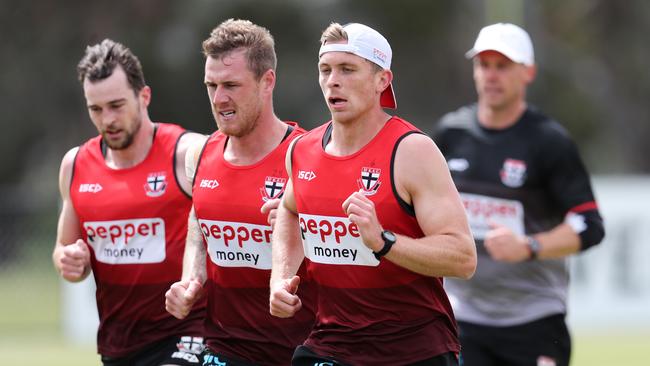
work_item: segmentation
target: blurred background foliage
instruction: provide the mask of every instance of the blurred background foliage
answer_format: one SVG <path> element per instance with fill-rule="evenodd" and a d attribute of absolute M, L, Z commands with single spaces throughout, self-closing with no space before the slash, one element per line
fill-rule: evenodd
<path fill-rule="evenodd" d="M 276 40 L 279 61 L 275 105 L 279 117 L 298 121 L 310 128 L 328 119 L 317 82 L 316 57 L 320 32 L 331 22 L 359 21 L 377 28 L 389 39 L 394 50 L 395 87 L 399 104 L 398 113 L 428 132 L 443 113 L 475 99 L 470 64 L 463 56 L 484 24 L 497 21 L 512 21 L 524 26 L 533 38 L 539 70 L 538 78 L 531 88 L 529 100 L 562 122 L 576 139 L 593 173 L 650 173 L 649 110 L 645 98 L 650 94 L 650 74 L 646 69 L 650 59 L 650 49 L 643 35 L 650 30 L 650 1 L 575 0 L 571 1 L 457 0 L 433 1 L 341 0 L 227 1 L 223 0 L 41 1 L 2 0 L 0 7 L 0 48 L 2 152 L 0 156 L 0 184 L 27 186 L 37 201 L 56 202 L 55 179 L 62 154 L 95 133 L 85 110 L 82 92 L 74 69 L 86 46 L 108 37 L 123 42 L 141 58 L 148 84 L 153 88 L 152 117 L 160 121 L 174 121 L 199 132 L 210 133 L 214 128 L 202 80 L 204 66 L 199 44 L 216 24 L 230 17 L 247 18 L 270 29 Z"/>
<path fill-rule="evenodd" d="M 522 25 L 533 37 L 539 70 L 538 77 L 529 90 L 529 100 L 563 123 L 576 139 L 591 173 L 599 174 L 650 174 L 650 109 L 646 98 L 650 95 L 650 49 L 643 35 L 650 32 L 650 2 L 639 0 L 621 2 L 602 0 L 487 0 L 390 1 L 386 0 L 129 0 L 95 1 L 0 0 L 0 129 L 0 258 L 9 258 L 20 242 L 29 242 L 26 227 L 43 226 L 53 241 L 58 199 L 57 177 L 60 160 L 66 151 L 97 134 L 87 115 L 83 94 L 76 75 L 76 65 L 87 46 L 108 37 L 126 44 L 139 57 L 154 95 L 149 111 L 154 120 L 176 122 L 198 132 L 209 133 L 215 129 L 203 83 L 203 57 L 199 47 L 214 26 L 231 17 L 251 20 L 270 29 L 275 38 L 278 57 L 278 80 L 274 98 L 277 115 L 284 119 L 298 121 L 309 129 L 327 120 L 328 115 L 317 81 L 317 55 L 319 34 L 331 22 L 362 22 L 380 30 L 390 41 L 394 51 L 393 66 L 399 109 L 395 112 L 429 133 L 441 115 L 475 99 L 470 62 L 463 57 L 482 25 L 505 20 Z"/>
<path fill-rule="evenodd" d="M 139 57 L 154 95 L 149 113 L 155 121 L 176 122 L 197 132 L 210 133 L 215 129 L 203 83 L 203 58 L 199 46 L 217 24 L 230 17 L 249 19 L 270 29 L 275 38 L 279 63 L 274 105 L 279 118 L 298 121 L 309 129 L 327 120 L 328 116 L 317 82 L 317 55 L 319 34 L 331 22 L 361 22 L 380 30 L 393 46 L 394 85 L 399 103 L 397 113 L 429 133 L 442 114 L 476 100 L 469 61 L 463 57 L 483 25 L 504 20 L 517 23 L 529 31 L 535 46 L 539 75 L 529 91 L 529 101 L 563 123 L 576 140 L 591 174 L 650 174 L 650 110 L 647 99 L 650 94 L 650 48 L 644 35 L 650 33 L 650 2 L 642 0 L 615 1 L 607 0 L 485 0 L 275 0 L 124 0 L 98 1 L 0 0 L 0 195 L 0 271 L 8 286 L 20 286 L 22 275 L 14 268 L 42 269 L 53 287 L 57 283 L 48 257 L 54 241 L 59 202 L 57 180 L 60 161 L 66 151 L 97 134 L 87 115 L 82 90 L 76 78 L 76 65 L 87 46 L 108 37 L 126 44 Z"/>

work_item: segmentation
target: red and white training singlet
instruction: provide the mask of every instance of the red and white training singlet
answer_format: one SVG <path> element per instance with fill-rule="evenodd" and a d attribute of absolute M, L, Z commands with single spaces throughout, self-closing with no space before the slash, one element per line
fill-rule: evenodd
<path fill-rule="evenodd" d="M 289 365 L 295 347 L 303 342 L 311 330 L 314 322 L 313 301 L 313 286 L 306 280 L 301 282 L 298 291 L 304 307 L 292 318 L 282 319 L 269 314 L 269 286 L 271 267 L 271 228 L 267 222 L 267 216 L 260 212 L 260 208 L 267 200 L 281 197 L 288 178 L 285 166 L 285 155 L 291 140 L 305 131 L 295 128 L 278 147 L 256 164 L 244 166 L 235 166 L 224 160 L 223 153 L 229 137 L 219 132 L 214 133 L 207 142 L 200 156 L 193 185 L 193 202 L 195 211 L 207 248 L 207 280 L 208 308 L 205 330 L 206 343 L 213 352 L 260 365 Z M 303 263 L 300 270 L 303 276 L 305 271 Z"/>
<path fill-rule="evenodd" d="M 123 169 L 112 169 L 107 166 L 101 150 L 101 136 L 93 138 L 80 147 L 75 159 L 70 190 L 71 198 L 83 235 L 91 250 L 91 263 L 97 287 L 96 297 L 100 321 L 98 333 L 98 350 L 100 354 L 112 357 L 124 357 L 164 338 L 186 334 L 201 334 L 205 302 L 200 302 L 185 320 L 177 320 L 165 310 L 165 293 L 173 283 L 181 279 L 188 215 L 192 201 L 178 186 L 174 168 L 176 144 L 185 130 L 176 125 L 159 123 L 157 127 L 152 146 L 145 160 L 134 167 Z"/>
<path fill-rule="evenodd" d="M 331 123 L 325 124 L 300 138 L 292 153 L 292 179 L 306 256 L 310 260 L 308 270 L 318 288 L 318 313 L 317 324 L 305 344 L 319 355 L 330 355 L 350 365 L 375 365 L 406 364 L 430 358 L 443 353 L 459 351 L 455 322 L 451 307 L 442 286 L 442 279 L 420 275 L 397 265 L 386 259 L 376 260 L 371 250 L 364 245 L 356 225 L 351 223 L 342 209 L 343 201 L 354 192 L 360 190 L 374 202 L 379 221 L 385 229 L 414 238 L 424 236 L 409 205 L 397 199 L 393 184 L 392 160 L 401 138 L 418 130 L 409 123 L 394 116 L 371 141 L 355 154 L 339 157 L 327 154 L 323 148 Z"/>

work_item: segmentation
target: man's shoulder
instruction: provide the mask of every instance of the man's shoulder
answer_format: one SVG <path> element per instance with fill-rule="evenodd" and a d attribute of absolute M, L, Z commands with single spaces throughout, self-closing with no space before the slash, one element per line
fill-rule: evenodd
<path fill-rule="evenodd" d="M 103 141 L 101 135 L 97 135 L 90 138 L 85 141 L 81 144 L 77 146 L 72 148 L 67 152 L 66 156 L 71 155 L 74 157 L 80 156 L 85 159 L 89 157 L 97 156 L 97 154 L 102 154 L 102 149 Z"/>
<path fill-rule="evenodd" d="M 67 169 L 65 170 L 71 169 L 74 163 L 78 153 L 80 149 L 80 146 L 75 146 L 70 149 L 66 152 L 62 158 L 61 163 L 61 169 Z"/>
<path fill-rule="evenodd" d="M 526 113 L 526 118 L 529 122 L 529 124 L 534 131 L 534 135 L 543 140 L 547 140 L 547 139 L 556 141 L 559 140 L 572 141 L 572 137 L 566 128 L 557 120 L 549 116 L 536 107 L 530 105 Z"/>
<path fill-rule="evenodd" d="M 411 122 L 408 121 L 398 116 L 394 115 L 388 122 L 392 123 L 393 128 L 398 128 L 402 130 L 410 131 L 421 132 L 421 130 Z"/>
<path fill-rule="evenodd" d="M 329 121 L 316 127 L 301 134 L 300 139 L 302 141 L 306 141 L 312 139 L 322 139 L 324 135 L 331 134 L 332 127 L 332 123 L 333 122 Z"/>
<path fill-rule="evenodd" d="M 175 123 L 161 122 L 154 122 L 154 124 L 159 132 L 172 133 L 182 133 L 186 131 L 186 129 L 180 125 Z"/>
<path fill-rule="evenodd" d="M 461 107 L 442 116 L 439 121 L 437 127 L 439 131 L 450 129 L 467 129 L 471 127 L 476 119 L 476 104 L 469 104 Z"/>
<path fill-rule="evenodd" d="M 298 134 L 303 134 L 307 132 L 307 130 L 300 126 L 299 122 L 288 120 L 284 121 L 281 121 L 292 128 L 292 133 L 295 132 L 300 133 Z"/>

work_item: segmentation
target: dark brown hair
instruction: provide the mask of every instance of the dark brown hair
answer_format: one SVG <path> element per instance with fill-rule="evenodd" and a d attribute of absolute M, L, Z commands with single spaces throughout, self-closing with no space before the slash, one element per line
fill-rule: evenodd
<path fill-rule="evenodd" d="M 132 53 L 130 49 L 121 44 L 110 39 L 105 39 L 100 43 L 87 47 L 84 56 L 77 65 L 78 77 L 82 84 L 86 78 L 92 82 L 105 79 L 112 75 L 116 67 L 120 66 L 126 74 L 129 84 L 134 92 L 138 92 L 146 85 L 141 65 L 139 59 Z"/>

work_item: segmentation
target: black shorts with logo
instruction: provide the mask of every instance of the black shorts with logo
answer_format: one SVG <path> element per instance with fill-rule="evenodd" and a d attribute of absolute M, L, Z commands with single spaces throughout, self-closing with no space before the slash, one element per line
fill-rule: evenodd
<path fill-rule="evenodd" d="M 200 356 L 205 347 L 203 338 L 192 336 L 181 336 L 166 339 L 156 343 L 130 356 L 115 358 L 102 355 L 101 360 L 104 366 L 154 366 L 165 365 L 194 366 L 201 365 Z"/>
<path fill-rule="evenodd" d="M 202 362 L 200 366 L 257 366 L 257 364 L 235 358 L 221 354 L 222 353 L 215 352 L 206 347 L 200 358 Z M 273 360 L 269 360 L 269 364 L 281 364 Z"/>
<path fill-rule="evenodd" d="M 542 366 L 568 366 L 571 352 L 571 339 L 565 321 L 565 314 L 557 314 L 520 325 L 504 327 L 485 326 L 459 321 L 461 350 L 460 357 L 460 366 L 517 366 L 521 365 Z"/>

